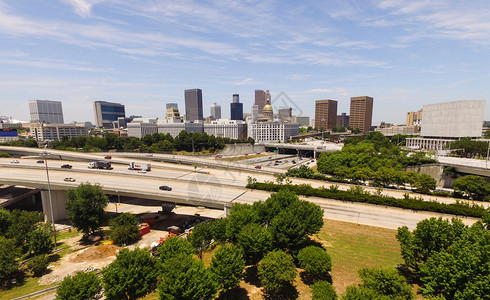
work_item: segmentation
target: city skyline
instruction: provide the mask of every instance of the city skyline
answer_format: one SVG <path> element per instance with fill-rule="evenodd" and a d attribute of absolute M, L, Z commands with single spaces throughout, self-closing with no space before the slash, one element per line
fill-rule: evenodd
<path fill-rule="evenodd" d="M 250 112 L 255 99 L 255 89 L 271 90 L 272 100 L 283 92 L 302 110 L 301 115 L 313 118 L 316 99 L 338 99 L 338 113 L 349 112 L 349 98 L 368 94 L 376 99 L 373 110 L 373 125 L 382 122 L 404 124 L 407 112 L 420 110 L 426 104 L 463 100 L 488 100 L 490 95 L 488 84 L 490 62 L 487 53 L 490 43 L 490 22 L 487 18 L 490 6 L 485 0 L 462 3 L 455 1 L 412 1 L 408 3 L 394 0 L 372 1 L 293 2 L 255 1 L 242 2 L 194 1 L 173 2 L 96 0 L 22 1 L 9 2 L 0 0 L 0 86 L 0 114 L 29 121 L 28 99 L 47 99 L 62 102 L 65 121 L 94 121 L 92 102 L 98 100 L 120 103 L 126 106 L 127 115 L 138 115 L 165 118 L 165 103 L 173 102 L 184 108 L 183 89 L 202 88 L 204 112 L 215 102 L 227 108 L 231 94 L 239 93 L 246 113 Z M 490 120 L 490 105 L 485 105 L 484 120 Z M 223 117 L 230 117 L 230 111 L 224 108 Z"/>

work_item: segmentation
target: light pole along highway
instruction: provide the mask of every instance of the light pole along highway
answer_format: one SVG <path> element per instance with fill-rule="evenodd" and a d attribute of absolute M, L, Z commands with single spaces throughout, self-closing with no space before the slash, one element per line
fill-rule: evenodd
<path fill-rule="evenodd" d="M 44 158 L 44 160 L 46 172 L 48 186 L 48 190 L 50 206 L 51 219 L 53 228 L 54 240 L 55 248 L 57 251 L 57 247 L 56 232 L 54 218 L 53 208 L 52 197 L 51 192 L 49 175 L 47 161 L 47 156 L 51 154 L 45 151 L 41 153 L 40 152 L 40 156 Z"/>

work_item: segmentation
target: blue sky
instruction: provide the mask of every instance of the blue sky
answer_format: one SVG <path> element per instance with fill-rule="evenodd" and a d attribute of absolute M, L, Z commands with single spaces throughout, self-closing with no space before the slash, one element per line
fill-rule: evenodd
<path fill-rule="evenodd" d="M 184 89 L 202 88 L 205 115 L 209 115 L 209 107 L 213 101 L 221 104 L 224 117 L 228 117 L 233 93 L 238 92 L 245 111 L 249 112 L 254 100 L 254 89 L 270 89 L 273 99 L 282 92 L 295 103 L 290 105 L 299 113 L 313 117 L 315 99 L 334 99 L 339 101 L 338 113 L 349 112 L 349 97 L 366 95 L 374 97 L 373 124 L 383 121 L 404 124 L 407 111 L 419 110 L 425 104 L 462 100 L 488 100 L 490 95 L 490 3 L 486 0 L 457 1 L 447 0 L 404 1 L 398 0 L 279 1 L 261 0 L 238 1 L 218 0 L 200 1 L 126 0 L 0 0 L 0 114 L 23 120 L 29 120 L 28 99 L 62 100 L 65 121 L 94 121 L 92 101 L 103 100 L 126 104 L 126 113 L 148 117 L 164 117 L 166 102 L 177 102 L 183 113 Z M 485 120 L 490 120 L 490 101 L 486 102 Z"/>

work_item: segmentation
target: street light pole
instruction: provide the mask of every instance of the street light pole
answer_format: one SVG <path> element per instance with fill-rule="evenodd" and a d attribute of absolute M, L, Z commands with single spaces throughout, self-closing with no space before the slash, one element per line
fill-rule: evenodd
<path fill-rule="evenodd" d="M 489 139 L 487 153 L 486 165 L 486 169 L 488 169 L 488 163 L 490 151 L 490 141 Z"/>
<path fill-rule="evenodd" d="M 53 208 L 52 196 L 51 192 L 49 175 L 47 161 L 47 156 L 49 153 L 48 154 L 45 150 L 44 152 L 40 154 L 44 157 L 46 173 L 48 185 L 48 190 L 50 206 L 51 220 L 52 222 L 54 239 L 55 249 L 57 249 L 56 231 L 55 226 Z"/>

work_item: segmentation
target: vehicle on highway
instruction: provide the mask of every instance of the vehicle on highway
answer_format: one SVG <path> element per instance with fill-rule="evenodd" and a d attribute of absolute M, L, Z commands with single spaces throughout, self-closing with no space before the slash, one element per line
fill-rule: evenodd
<path fill-rule="evenodd" d="M 160 190 L 170 191 L 173 189 L 171 187 L 164 185 L 159 187 Z"/>
<path fill-rule="evenodd" d="M 148 172 L 144 170 L 140 170 L 139 172 L 138 170 L 138 173 L 145 174 Z"/>
<path fill-rule="evenodd" d="M 109 156 L 106 156 L 103 158 L 107 159 L 111 159 L 113 157 Z"/>
<path fill-rule="evenodd" d="M 72 167 L 73 166 L 69 164 L 65 164 L 60 167 L 62 168 L 71 169 Z"/>
<path fill-rule="evenodd" d="M 128 167 L 128 170 L 140 170 L 151 171 L 151 164 L 149 163 L 131 162 Z"/>
<path fill-rule="evenodd" d="M 92 161 L 88 166 L 88 168 L 93 169 L 105 169 L 110 170 L 112 169 L 111 164 L 110 162 L 102 161 Z"/>
<path fill-rule="evenodd" d="M 75 182 L 76 180 L 74 178 L 68 177 L 64 179 L 64 181 L 69 182 Z"/>
<path fill-rule="evenodd" d="M 254 167 L 257 169 L 259 169 L 263 168 L 259 165 Z"/>
<path fill-rule="evenodd" d="M 35 163 L 44 163 L 44 160 L 39 160 Z"/>
<path fill-rule="evenodd" d="M 12 160 L 11 163 L 17 164 L 20 162 L 17 160 Z"/>

